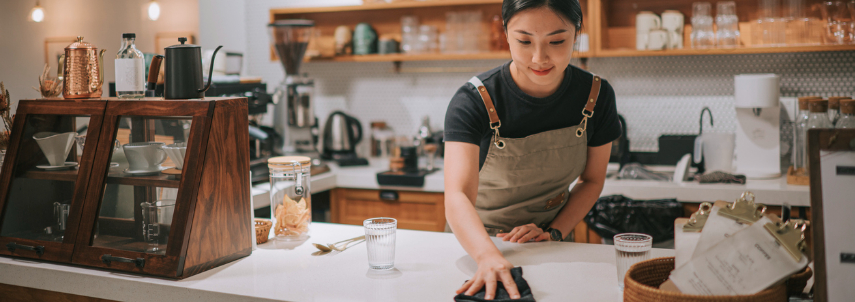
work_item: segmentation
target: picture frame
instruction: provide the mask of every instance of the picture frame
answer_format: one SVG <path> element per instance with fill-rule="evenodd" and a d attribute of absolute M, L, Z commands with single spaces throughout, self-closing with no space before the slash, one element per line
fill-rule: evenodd
<path fill-rule="evenodd" d="M 64 49 L 72 43 L 77 41 L 76 37 L 47 37 L 44 42 L 44 62 L 50 66 L 51 70 L 56 70 L 58 59 L 60 55 L 64 54 Z"/>
<path fill-rule="evenodd" d="M 855 289 L 847 284 L 855 276 L 855 242 L 852 238 L 851 231 L 855 226 L 855 220 L 850 218 L 855 211 L 855 205 L 852 201 L 852 196 L 855 196 L 855 168 L 855 129 L 814 129 L 808 131 L 808 150 L 809 162 L 811 215 L 810 232 L 815 274 L 814 293 L 814 301 L 820 302 L 846 300 L 855 295 Z"/>

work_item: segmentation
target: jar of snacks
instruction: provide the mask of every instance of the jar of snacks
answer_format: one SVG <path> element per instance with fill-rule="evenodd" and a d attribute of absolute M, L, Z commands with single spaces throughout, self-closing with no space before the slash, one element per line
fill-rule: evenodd
<path fill-rule="evenodd" d="M 311 158 L 302 156 L 283 156 L 269 159 L 268 164 L 269 169 L 271 208 L 273 224 L 272 228 L 275 235 L 275 240 L 293 241 L 306 240 L 312 215 L 311 204 L 311 195 L 310 180 Z"/>

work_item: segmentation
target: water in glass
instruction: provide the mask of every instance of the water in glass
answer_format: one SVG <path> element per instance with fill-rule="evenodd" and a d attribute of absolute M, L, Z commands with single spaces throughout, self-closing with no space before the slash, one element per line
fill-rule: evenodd
<path fill-rule="evenodd" d="M 646 234 L 634 233 L 619 234 L 614 236 L 614 243 L 616 254 L 616 261 L 618 284 L 622 290 L 624 287 L 624 278 L 628 269 L 634 264 L 638 262 L 650 259 L 650 252 L 652 245 L 652 237 Z"/>
<path fill-rule="evenodd" d="M 393 218 L 386 218 L 382 217 L 378 218 L 365 219 L 364 224 L 369 267 L 375 270 L 386 270 L 394 268 L 396 233 L 397 221 Z"/>

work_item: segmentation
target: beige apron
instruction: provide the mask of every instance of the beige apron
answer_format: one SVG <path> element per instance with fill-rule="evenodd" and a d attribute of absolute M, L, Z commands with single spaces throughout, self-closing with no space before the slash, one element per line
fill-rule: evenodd
<path fill-rule="evenodd" d="M 569 198 L 569 188 L 572 182 L 580 176 L 586 166 L 587 156 L 587 136 L 585 132 L 588 118 L 592 117 L 601 83 L 599 76 L 594 76 L 592 88 L 584 109 L 582 122 L 575 126 L 542 132 L 522 138 L 502 138 L 499 133 L 501 124 L 492 101 L 483 84 L 476 76 L 469 80 L 478 90 L 487 109 L 490 119 L 490 126 L 494 133 L 485 161 L 479 173 L 478 195 L 475 204 L 476 211 L 491 235 L 497 232 L 508 232 L 515 227 L 531 223 L 543 228 L 548 226 Z"/>

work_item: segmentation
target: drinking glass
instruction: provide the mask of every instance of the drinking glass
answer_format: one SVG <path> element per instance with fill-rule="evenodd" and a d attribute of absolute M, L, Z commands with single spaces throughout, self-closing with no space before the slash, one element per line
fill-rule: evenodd
<path fill-rule="evenodd" d="M 739 45 L 739 40 L 738 19 L 736 11 L 736 3 L 733 1 L 726 1 L 722 2 L 718 2 L 717 5 L 716 26 L 717 24 L 716 41 L 718 47 L 735 47 Z"/>
<path fill-rule="evenodd" d="M 831 0 L 822 2 L 821 9 L 822 16 L 826 24 L 826 44 L 849 44 L 855 42 L 855 29 L 853 29 L 853 15 L 855 15 L 855 4 L 849 1 Z"/>
<path fill-rule="evenodd" d="M 781 4 L 780 0 L 759 0 L 759 16 L 752 26 L 752 43 L 757 46 L 783 46 L 786 42 L 786 19 L 781 16 Z"/>
<path fill-rule="evenodd" d="M 364 226 L 368 258 L 368 262 L 370 269 L 377 270 L 388 270 L 394 268 L 396 234 L 397 220 L 393 218 L 381 217 L 379 218 L 372 218 L 364 220 Z"/>
<path fill-rule="evenodd" d="M 146 253 L 165 253 L 165 251 L 161 246 L 166 244 L 168 240 L 168 228 L 171 224 L 172 216 L 174 208 L 174 200 L 172 205 L 160 200 L 153 203 L 149 202 L 140 203 L 141 207 L 143 220 L 143 238 L 147 244 Z"/>
<path fill-rule="evenodd" d="M 614 236 L 614 243 L 616 254 L 616 262 L 618 282 L 622 291 L 624 287 L 624 278 L 628 269 L 634 264 L 646 260 L 650 259 L 650 252 L 652 245 L 652 238 L 650 235 L 638 233 L 622 233 Z"/>
<path fill-rule="evenodd" d="M 715 34 L 713 30 L 713 19 L 711 15 L 711 4 L 708 2 L 695 2 L 693 5 L 693 14 L 691 20 L 692 25 L 691 40 L 693 48 L 707 48 L 714 47 L 715 43 Z"/>
<path fill-rule="evenodd" d="M 56 227 L 53 233 L 55 235 L 53 239 L 55 241 L 63 241 L 70 209 L 71 200 L 67 200 L 62 203 L 58 202 L 54 202 L 54 206 L 53 210 L 56 221 Z"/>
<path fill-rule="evenodd" d="M 402 28 L 402 32 L 401 51 L 405 53 L 412 53 L 416 52 L 416 45 L 418 42 L 418 18 L 415 16 L 402 16 L 401 19 Z"/>
<path fill-rule="evenodd" d="M 816 10 L 809 10 L 805 0 L 785 0 L 786 8 L 785 12 L 786 28 L 786 42 L 790 45 L 818 45 L 822 43 L 825 27 L 825 23 L 819 19 L 816 15 L 810 12 Z"/>

